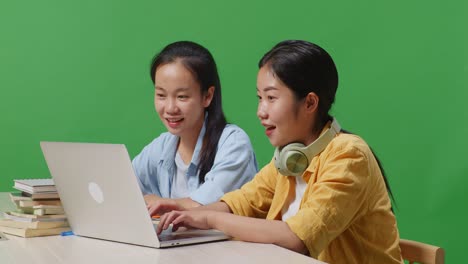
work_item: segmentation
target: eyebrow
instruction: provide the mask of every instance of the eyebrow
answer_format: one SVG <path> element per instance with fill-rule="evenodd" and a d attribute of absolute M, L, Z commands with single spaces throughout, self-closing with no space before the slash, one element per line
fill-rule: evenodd
<path fill-rule="evenodd" d="M 190 89 L 187 87 L 182 87 L 178 88 L 175 90 L 175 92 L 186 91 Z M 167 90 L 162 87 L 160 86 L 155 86 L 155 89 L 166 91 L 164 90 Z"/>
<path fill-rule="evenodd" d="M 272 90 L 278 90 L 278 88 L 272 86 L 269 86 L 262 89 L 264 90 L 262 91 L 266 92 Z M 259 91 L 258 87 L 257 90 L 258 91 Z"/>

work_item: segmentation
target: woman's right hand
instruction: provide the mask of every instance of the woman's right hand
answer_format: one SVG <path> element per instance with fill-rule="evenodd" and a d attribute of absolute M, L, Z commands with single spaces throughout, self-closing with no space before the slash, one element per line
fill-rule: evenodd
<path fill-rule="evenodd" d="M 173 199 L 166 198 L 162 198 L 156 195 L 152 194 L 148 195 L 144 196 L 145 203 L 146 201 L 148 211 L 151 216 L 156 215 L 162 215 L 168 212 L 175 210 L 185 210 L 185 208 L 183 207 Z"/>
<path fill-rule="evenodd" d="M 146 194 L 148 195 L 144 195 L 144 200 L 147 205 L 155 202 L 160 199 L 161 199 L 161 197 L 157 195 L 153 194 Z"/>

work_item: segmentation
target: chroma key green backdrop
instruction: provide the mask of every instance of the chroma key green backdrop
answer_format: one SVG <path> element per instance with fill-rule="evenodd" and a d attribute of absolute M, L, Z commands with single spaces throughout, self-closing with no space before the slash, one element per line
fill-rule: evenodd
<path fill-rule="evenodd" d="M 333 112 L 344 128 L 360 135 L 371 145 L 383 162 L 396 198 L 396 211 L 401 237 L 438 245 L 447 249 L 447 263 L 463 263 L 467 254 L 462 251 L 468 243 L 468 197 L 465 193 L 468 185 L 468 107 L 468 63 L 467 40 L 468 10 L 466 1 L 273 1 L 89 1 L 28 0 L 24 1 L 3 1 L 0 10 L 0 191 L 11 191 L 13 179 L 50 177 L 39 146 L 40 140 L 121 143 L 126 144 L 132 157 L 155 137 L 165 130 L 154 111 L 152 84 L 147 71 L 151 57 L 166 44 L 179 40 L 190 40 L 198 42 L 210 49 L 218 63 L 223 87 L 224 108 L 230 122 L 238 124 L 250 135 L 261 167 L 271 159 L 273 151 L 256 116 L 256 84 L 257 62 L 264 53 L 276 43 L 285 39 L 305 39 L 323 46 L 334 57 L 340 73 L 340 84 Z"/>

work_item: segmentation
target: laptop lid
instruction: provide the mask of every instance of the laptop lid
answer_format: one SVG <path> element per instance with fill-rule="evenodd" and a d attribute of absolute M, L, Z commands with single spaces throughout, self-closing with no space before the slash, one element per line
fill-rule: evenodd
<path fill-rule="evenodd" d="M 40 144 L 47 164 L 58 191 L 70 225 L 76 235 L 153 247 L 160 247 L 160 243 L 157 237 L 134 172 L 126 147 L 120 144 L 75 143 L 60 142 L 41 142 Z"/>
<path fill-rule="evenodd" d="M 178 232 L 172 233 L 169 229 L 162 233 L 160 239 L 156 234 L 154 226 L 148 212 L 140 189 L 125 145 L 119 144 L 52 142 L 41 142 L 41 148 L 60 197 L 70 225 L 75 234 L 83 236 L 133 244 L 158 248 L 214 241 L 225 240 L 230 238 L 218 230 L 191 230 L 187 232 Z"/>

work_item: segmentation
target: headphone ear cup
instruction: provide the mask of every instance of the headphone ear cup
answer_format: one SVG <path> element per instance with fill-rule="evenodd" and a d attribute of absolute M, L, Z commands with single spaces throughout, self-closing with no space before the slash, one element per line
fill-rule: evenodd
<path fill-rule="evenodd" d="M 293 143 L 284 147 L 280 150 L 276 147 L 274 158 L 275 156 L 275 165 L 278 170 L 282 175 L 287 176 L 301 176 L 308 166 L 309 165 L 309 161 L 306 154 L 301 151 L 305 146 L 299 143 Z"/>
<path fill-rule="evenodd" d="M 293 150 L 286 152 L 285 163 L 286 167 L 289 173 L 289 175 L 294 176 L 301 176 L 303 173 L 307 168 L 309 164 L 307 156 L 302 152 L 294 150 Z"/>
<path fill-rule="evenodd" d="M 324 132 L 313 142 L 310 145 L 306 146 L 300 143 L 292 143 L 280 149 L 276 148 L 274 156 L 275 162 L 274 162 L 276 167 L 281 174 L 285 176 L 301 176 L 305 170 L 306 170 L 314 156 L 315 156 L 325 149 L 326 147 L 341 130 L 340 124 L 334 118 L 329 128 Z"/>

